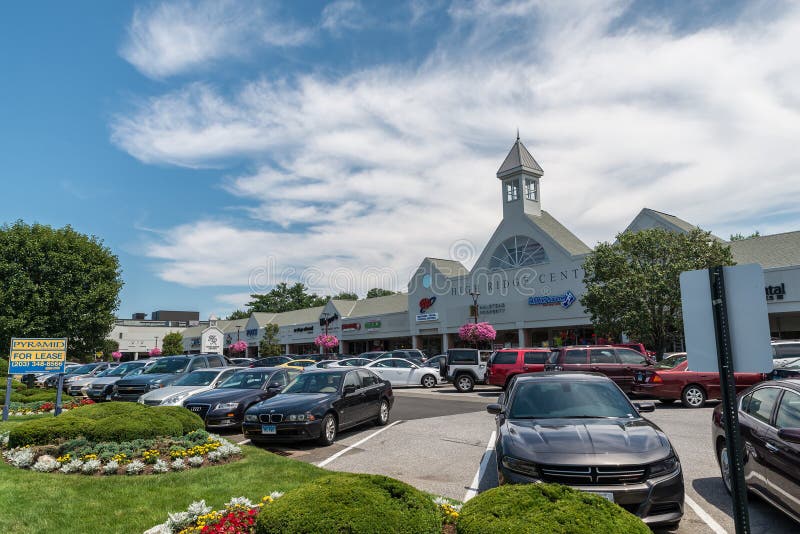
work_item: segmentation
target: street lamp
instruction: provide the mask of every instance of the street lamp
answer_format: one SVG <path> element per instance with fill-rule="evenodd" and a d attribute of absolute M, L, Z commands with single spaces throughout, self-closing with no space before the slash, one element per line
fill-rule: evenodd
<path fill-rule="evenodd" d="M 158 336 L 155 336 L 155 348 L 158 348 Z"/>
<path fill-rule="evenodd" d="M 480 295 L 480 293 L 476 291 L 472 291 L 468 294 L 472 297 L 473 301 L 474 313 L 474 323 L 477 324 L 478 320 L 478 298 Z"/>
<path fill-rule="evenodd" d="M 239 326 L 237 326 L 237 342 L 240 341 L 240 331 L 241 327 Z"/>
<path fill-rule="evenodd" d="M 327 337 L 328 334 L 328 318 L 330 314 L 326 312 L 324 312 L 320 315 L 322 315 L 324 323 L 324 332 Z"/>

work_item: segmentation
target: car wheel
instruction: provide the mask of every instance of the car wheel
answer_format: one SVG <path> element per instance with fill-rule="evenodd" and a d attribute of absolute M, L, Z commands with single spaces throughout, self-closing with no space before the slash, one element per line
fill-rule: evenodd
<path fill-rule="evenodd" d="M 675 399 L 665 399 L 659 398 L 658 401 L 663 404 L 672 404 L 677 400 Z"/>
<path fill-rule="evenodd" d="M 436 386 L 436 379 L 433 375 L 429 374 L 427 374 L 422 377 L 421 381 L 421 385 L 426 388 L 432 388 Z"/>
<path fill-rule="evenodd" d="M 685 388 L 682 393 L 682 402 L 685 407 L 690 408 L 700 408 L 704 406 L 706 401 L 706 394 L 703 388 L 695 384 L 691 384 Z"/>
<path fill-rule="evenodd" d="M 724 442 L 719 449 L 718 457 L 721 474 L 726 491 L 731 495 L 732 482 L 731 478 L 730 461 L 727 445 Z"/>
<path fill-rule="evenodd" d="M 328 446 L 334 443 L 337 435 L 337 426 L 335 417 L 329 413 L 323 418 L 319 439 L 318 437 L 318 442 L 324 446 Z"/>
<path fill-rule="evenodd" d="M 385 399 L 383 399 L 380 404 L 379 414 L 376 420 L 376 424 L 379 426 L 384 426 L 388 423 L 390 414 L 389 402 Z"/>
<path fill-rule="evenodd" d="M 459 392 L 463 393 L 470 392 L 474 389 L 474 381 L 471 375 L 463 374 L 456 377 L 455 382 L 456 388 Z"/>

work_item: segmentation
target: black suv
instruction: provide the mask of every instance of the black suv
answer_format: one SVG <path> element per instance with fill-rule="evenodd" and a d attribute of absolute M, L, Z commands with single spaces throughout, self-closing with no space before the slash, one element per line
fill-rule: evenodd
<path fill-rule="evenodd" d="M 446 353 L 447 356 L 446 361 L 443 360 L 440 365 L 440 373 L 443 378 L 453 383 L 458 392 L 469 392 L 473 390 L 475 383 L 485 383 L 487 363 L 481 361 L 480 352 L 476 349 L 462 349 L 448 349 Z"/>
<path fill-rule="evenodd" d="M 113 387 L 112 400 L 119 401 L 129 401 L 136 402 L 140 396 L 149 391 L 167 386 L 185 374 L 198 369 L 224 367 L 229 366 L 221 354 L 195 354 L 193 355 L 185 355 L 158 357 L 152 365 L 136 376 L 122 378 Z"/>

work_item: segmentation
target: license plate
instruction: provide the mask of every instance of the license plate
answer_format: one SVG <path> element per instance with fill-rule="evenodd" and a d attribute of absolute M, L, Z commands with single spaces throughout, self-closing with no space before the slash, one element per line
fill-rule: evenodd
<path fill-rule="evenodd" d="M 261 433 L 264 434 L 276 434 L 276 425 L 270 425 L 262 424 L 261 427 Z"/>
<path fill-rule="evenodd" d="M 588 493 L 596 495 L 601 497 L 613 503 L 614 502 L 614 494 L 610 492 L 602 492 L 586 491 L 586 493 Z"/>
<path fill-rule="evenodd" d="M 106 395 L 105 398 L 106 401 L 110 401 L 111 399 L 111 395 L 109 394 L 110 395 Z"/>

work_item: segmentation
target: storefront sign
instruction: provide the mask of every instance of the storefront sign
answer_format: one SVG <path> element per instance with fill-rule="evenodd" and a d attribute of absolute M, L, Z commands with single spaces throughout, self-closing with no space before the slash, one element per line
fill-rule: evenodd
<path fill-rule="evenodd" d="M 325 318 L 320 318 L 319 322 L 320 326 L 324 326 L 332 324 L 331 323 L 339 318 L 338 314 L 334 313 L 332 316 Z"/>
<path fill-rule="evenodd" d="M 547 306 L 560 305 L 564 308 L 568 308 L 577 300 L 574 294 L 568 290 L 567 292 L 561 295 L 533 296 L 529 297 L 528 302 L 529 305 L 542 305 Z"/>
<path fill-rule="evenodd" d="M 765 289 L 766 296 L 766 300 L 769 301 L 784 300 L 786 293 L 785 286 L 784 282 L 779 285 L 771 286 L 767 286 Z"/>
<path fill-rule="evenodd" d="M 246 336 L 249 337 L 256 337 L 258 334 L 258 329 L 249 329 L 247 330 L 246 331 Z"/>
<path fill-rule="evenodd" d="M 420 314 L 425 314 L 426 311 L 433 306 L 436 301 L 437 297 L 433 295 L 432 297 L 424 298 L 419 301 Z"/>
<path fill-rule="evenodd" d="M 295 333 L 300 333 L 313 332 L 314 328 L 312 324 L 307 326 L 299 327 L 294 328 L 293 331 Z"/>
<path fill-rule="evenodd" d="M 361 324 L 359 323 L 345 323 L 341 325 L 342 332 L 343 331 L 357 331 L 361 329 Z"/>
<path fill-rule="evenodd" d="M 487 280 L 485 284 L 478 284 L 483 287 L 476 288 L 474 284 L 469 281 L 460 282 L 451 288 L 451 295 L 467 295 L 477 289 L 488 292 L 497 291 L 514 287 L 525 288 L 531 289 L 537 284 L 549 284 L 571 280 L 583 280 L 583 269 L 579 268 L 568 269 L 568 270 L 531 275 L 525 274 L 510 279 L 500 280 Z"/>
<path fill-rule="evenodd" d="M 439 319 L 438 317 L 438 313 L 422 313 L 416 315 L 416 321 L 418 322 L 435 321 Z"/>
<path fill-rule="evenodd" d="M 9 362 L 8 374 L 39 373 L 63 373 L 65 368 L 67 344 L 67 339 L 63 338 L 51 339 L 52 338 L 42 339 L 38 338 L 34 339 L 12 338 Z"/>
<path fill-rule="evenodd" d="M 496 314 L 505 313 L 505 303 L 495 303 L 497 304 L 480 305 L 478 310 L 480 316 L 487 315 L 491 315 Z M 470 308 L 470 316 L 473 317 L 475 316 L 475 307 L 471 305 Z"/>
<path fill-rule="evenodd" d="M 365 328 L 368 330 L 373 330 L 381 328 L 381 321 L 370 321 L 365 323 Z"/>

